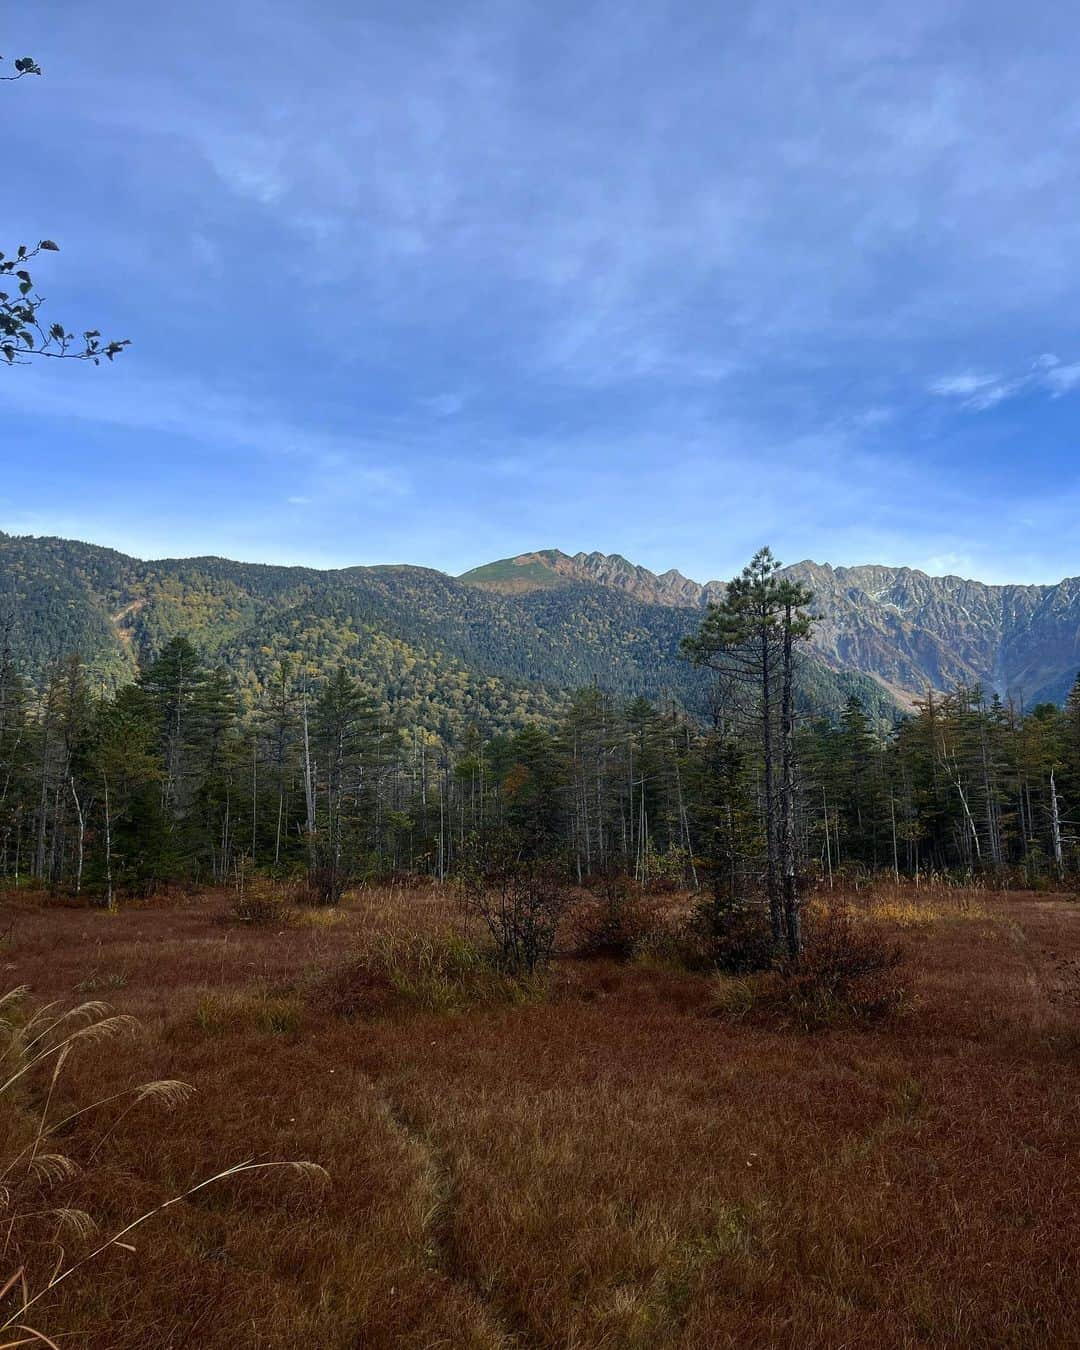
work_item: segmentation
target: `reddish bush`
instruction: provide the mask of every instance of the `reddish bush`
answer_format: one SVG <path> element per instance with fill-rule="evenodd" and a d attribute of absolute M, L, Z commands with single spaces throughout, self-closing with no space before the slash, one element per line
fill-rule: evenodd
<path fill-rule="evenodd" d="M 589 958 L 606 958 L 621 961 L 629 960 L 647 939 L 656 931 L 658 924 L 658 911 L 625 876 L 605 878 L 598 883 L 596 894 L 581 908 L 575 927 L 575 946 L 579 955 Z"/>
<path fill-rule="evenodd" d="M 847 908 L 833 907 L 807 917 L 804 951 L 797 961 L 786 959 L 778 965 L 780 979 L 775 988 L 779 1000 L 801 1025 L 818 1026 L 841 1020 L 879 1021 L 899 1011 L 906 999 L 906 989 L 898 971 L 903 961 L 903 948 L 885 938 L 876 927 L 855 919 Z"/>
<path fill-rule="evenodd" d="M 476 871 L 467 877 L 463 890 L 464 909 L 467 915 L 479 919 L 493 945 L 495 962 L 501 971 L 512 975 L 529 975 L 549 964 L 554 954 L 557 936 L 571 908 L 571 892 L 560 870 L 550 865 L 527 861 L 497 864 Z"/>

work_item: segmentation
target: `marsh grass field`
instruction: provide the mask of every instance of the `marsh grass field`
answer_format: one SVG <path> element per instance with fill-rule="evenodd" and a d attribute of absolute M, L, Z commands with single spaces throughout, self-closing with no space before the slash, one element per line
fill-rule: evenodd
<path fill-rule="evenodd" d="M 728 980 L 680 969 L 660 951 L 625 962 L 561 954 L 543 981 L 511 982 L 474 959 L 452 896 L 433 885 L 362 890 L 335 911 L 302 910 L 242 923 L 226 890 L 127 903 L 115 914 L 23 892 L 0 902 L 0 989 L 30 985 L 30 1002 L 97 1000 L 139 1020 L 140 1031 L 76 1049 L 53 1090 L 53 1117 L 149 1080 L 183 1080 L 197 1089 L 187 1100 L 86 1113 L 58 1141 L 79 1172 L 51 1183 L 41 1205 L 85 1208 L 105 1236 L 211 1173 L 248 1160 L 308 1159 L 328 1169 L 329 1184 L 314 1188 L 280 1172 L 252 1173 L 208 1187 L 154 1219 L 40 1300 L 34 1322 L 59 1344 L 98 1350 L 289 1350 L 721 1347 L 1066 1346 L 1080 1339 L 1080 903 L 1064 894 L 939 891 L 889 886 L 843 898 L 853 914 L 903 945 L 904 1008 L 881 1024 L 837 1022 L 810 1030 L 761 1013 Z M 21 1236 L 8 1226 L 1 1283 L 22 1262 L 32 1282 L 53 1267 L 53 1230 L 39 1223 Z M 5 1112 L 40 1112 L 48 1079 L 9 1095 Z M 94 1238 L 61 1237 L 69 1259 Z M 677 895 L 659 902 L 672 915 L 687 902 Z"/>

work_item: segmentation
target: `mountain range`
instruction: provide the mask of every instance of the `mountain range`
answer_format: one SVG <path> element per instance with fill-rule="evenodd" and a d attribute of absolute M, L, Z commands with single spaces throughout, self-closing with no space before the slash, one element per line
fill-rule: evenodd
<path fill-rule="evenodd" d="M 709 680 L 679 657 L 680 640 L 696 629 L 704 605 L 723 594 L 723 583 L 698 584 L 671 570 L 657 575 L 616 555 L 540 551 L 489 564 L 458 577 L 407 564 L 325 570 L 234 562 L 216 557 L 143 561 L 107 548 L 69 540 L 0 534 L 0 614 L 21 669 L 39 685 L 52 664 L 76 650 L 104 684 L 129 678 L 173 636 L 186 635 L 212 663 L 230 669 L 247 703 L 256 703 L 283 658 L 315 676 L 344 663 L 376 701 L 405 724 L 451 739 L 472 723 L 488 733 L 557 717 L 572 689 L 594 683 L 622 700 L 640 696 L 702 716 L 709 706 Z M 942 689 L 961 681 L 1022 693 L 1027 702 L 1064 698 L 1080 664 L 1080 580 L 1053 586 L 995 586 L 886 567 L 833 568 L 806 562 L 785 570 L 815 591 L 815 645 L 799 676 L 801 706 L 832 716 L 854 692 L 877 717 L 889 718 L 930 687 Z"/>
<path fill-rule="evenodd" d="M 929 689 L 944 690 L 961 683 L 982 685 L 987 691 L 1035 702 L 1063 700 L 1080 670 L 1080 578 L 1068 578 L 1054 585 L 991 585 L 950 575 L 934 577 L 916 569 L 875 565 L 836 567 L 805 561 L 783 569 L 781 573 L 805 584 L 814 594 L 814 648 L 833 669 L 861 672 L 874 678 L 903 706 Z M 514 595 L 576 583 L 597 584 L 652 604 L 700 610 L 725 594 L 725 582 L 698 583 L 671 569 L 658 575 L 617 555 L 547 551 L 523 554 L 466 572 L 462 581 Z"/>

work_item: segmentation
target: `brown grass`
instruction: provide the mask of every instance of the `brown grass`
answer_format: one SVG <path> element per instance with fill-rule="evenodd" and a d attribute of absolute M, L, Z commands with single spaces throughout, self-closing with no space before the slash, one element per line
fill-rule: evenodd
<path fill-rule="evenodd" d="M 78 986 L 101 988 L 115 1012 L 139 1017 L 144 1034 L 73 1055 L 61 1083 L 72 1105 L 156 1079 L 190 1081 L 198 1091 L 166 1116 L 131 1112 L 90 1159 L 102 1131 L 73 1127 L 63 1150 L 86 1170 L 56 1185 L 54 1203 L 87 1210 L 108 1233 L 216 1170 L 250 1159 L 309 1158 L 328 1168 L 332 1184 L 321 1192 L 257 1174 L 196 1193 L 132 1235 L 135 1251 L 108 1251 L 93 1278 L 78 1273 L 39 1305 L 37 1323 L 57 1341 L 94 1350 L 356 1350 L 360 1347 L 489 1348 L 787 1346 L 1054 1346 L 1075 1344 L 1080 1302 L 1080 1188 L 1075 1167 L 1080 1088 L 1080 907 L 1059 896 L 980 892 L 973 905 L 891 889 L 848 897 L 864 921 L 903 941 L 914 1004 L 902 1020 L 877 1027 L 842 1025 L 812 1033 L 711 1016 L 712 980 L 663 964 L 557 959 L 541 998 L 395 998 L 341 1017 L 318 993 L 358 952 L 383 951 L 393 968 L 447 982 L 441 937 L 461 922 L 436 887 L 368 891 L 349 900 L 334 923 L 281 928 L 219 922 L 233 899 L 227 891 L 127 906 L 116 916 L 21 896 L 0 904 L 0 989 L 30 983 L 34 1000 L 75 999 Z"/>

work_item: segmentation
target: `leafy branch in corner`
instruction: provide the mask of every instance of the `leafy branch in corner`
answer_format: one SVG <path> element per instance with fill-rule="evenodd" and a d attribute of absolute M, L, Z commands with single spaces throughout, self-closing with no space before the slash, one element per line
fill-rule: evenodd
<path fill-rule="evenodd" d="M 10 365 L 27 355 L 86 360 L 99 364 L 102 356 L 111 361 L 129 344 L 129 340 L 103 342 L 99 330 L 85 330 L 79 339 L 58 322 L 45 325 L 38 315 L 45 298 L 35 292 L 31 275 L 23 264 L 43 252 L 59 252 L 58 245 L 50 240 L 42 240 L 32 250 L 21 244 L 12 259 L 0 253 L 0 282 L 11 276 L 18 282 L 17 295 L 0 290 L 0 352 Z"/>
<path fill-rule="evenodd" d="M 129 344 L 128 340 L 103 341 L 98 330 L 85 330 L 79 337 L 60 323 L 43 321 L 40 312 L 45 300 L 34 288 L 33 278 L 24 264 L 44 252 L 59 252 L 58 244 L 46 238 L 32 248 L 20 244 L 13 258 L 0 252 L 0 285 L 5 285 L 9 279 L 16 283 L 16 291 L 0 290 L 0 354 L 9 364 L 24 363 L 27 356 L 41 356 L 62 359 L 91 360 L 98 366 L 102 357 L 111 361 Z M 32 57 L 22 57 L 14 62 L 15 75 L 0 75 L 0 80 L 7 82 L 16 81 L 28 75 L 41 75 L 41 70 Z"/>
<path fill-rule="evenodd" d="M 24 57 L 15 60 L 14 67 L 16 73 L 12 75 L 0 75 L 0 81 L 11 82 L 21 79 L 28 75 L 41 75 L 41 68 L 32 57 Z M 0 56 L 0 60 L 5 59 Z"/>

